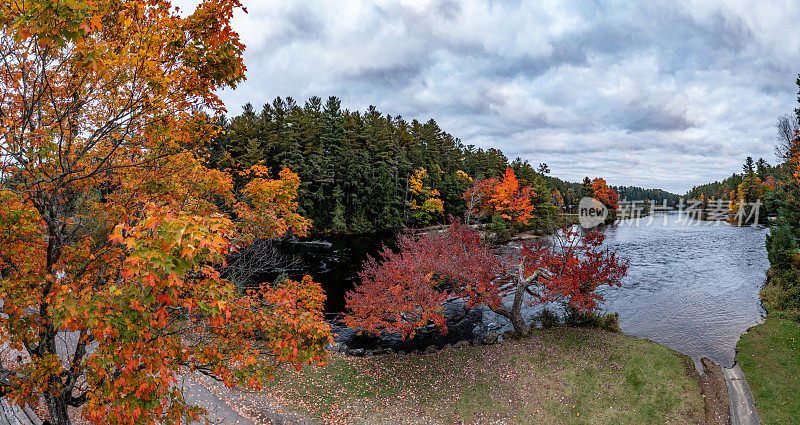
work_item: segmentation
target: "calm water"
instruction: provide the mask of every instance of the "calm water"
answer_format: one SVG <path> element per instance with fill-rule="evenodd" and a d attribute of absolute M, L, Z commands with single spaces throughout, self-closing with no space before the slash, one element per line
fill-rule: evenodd
<path fill-rule="evenodd" d="M 605 309 L 619 313 L 621 327 L 625 333 L 650 339 L 697 359 L 704 356 L 721 365 L 731 367 L 734 362 L 736 342 L 748 328 L 761 322 L 763 313 L 758 294 L 765 280 L 765 272 L 769 266 L 764 245 L 767 229 L 760 227 L 735 227 L 723 222 L 713 226 L 706 222 L 682 222 L 675 213 L 659 216 L 645 218 L 621 222 L 607 228 L 608 244 L 619 249 L 620 254 L 631 259 L 629 272 L 621 287 L 607 289 Z"/>
<path fill-rule="evenodd" d="M 315 281 L 320 282 L 327 295 L 325 309 L 326 313 L 338 313 L 345 309 L 345 294 L 354 287 L 354 282 L 358 281 L 358 275 L 368 255 L 377 257 L 384 244 L 394 248 L 393 244 L 394 238 L 390 235 L 337 235 L 335 236 L 313 237 L 298 240 L 278 241 L 278 248 L 282 255 L 295 260 L 291 266 L 265 269 L 259 280 L 271 282 L 282 272 L 294 279 L 298 279 L 307 274 L 311 275 Z"/>
<path fill-rule="evenodd" d="M 696 359 L 707 357 L 721 365 L 732 366 L 739 337 L 748 328 L 761 322 L 763 312 L 758 296 L 768 265 L 764 241 L 767 230 L 760 227 L 736 227 L 723 223 L 682 221 L 675 213 L 619 222 L 606 228 L 608 244 L 618 249 L 620 254 L 631 260 L 629 272 L 620 288 L 606 288 L 604 309 L 619 313 L 621 327 L 625 333 L 653 340 Z M 310 274 L 322 284 L 328 296 L 326 307 L 327 312 L 338 312 L 344 309 L 344 294 L 352 288 L 366 254 L 375 255 L 382 245 L 382 238 L 375 236 L 342 236 L 321 241 L 291 242 L 283 246 L 283 251 L 300 258 L 302 264 L 295 270 L 285 270 L 291 275 Z M 502 332 L 511 328 L 508 321 L 486 309 L 460 331 L 464 338 L 477 337 L 488 331 Z M 534 308 L 526 308 L 525 315 L 532 315 L 538 311 Z"/>

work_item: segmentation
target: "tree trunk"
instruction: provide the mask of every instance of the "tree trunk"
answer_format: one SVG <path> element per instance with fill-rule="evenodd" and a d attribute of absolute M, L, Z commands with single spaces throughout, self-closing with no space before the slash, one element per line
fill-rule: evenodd
<path fill-rule="evenodd" d="M 522 316 L 521 312 L 522 298 L 523 300 L 525 286 L 523 286 L 518 283 L 515 288 L 514 298 L 511 306 L 509 307 L 501 302 L 492 310 L 507 318 L 511 323 L 517 336 L 522 336 L 528 333 L 530 329 Z"/>
<path fill-rule="evenodd" d="M 523 318 L 520 308 L 511 308 L 501 303 L 496 307 L 491 309 L 496 313 L 501 315 L 508 319 L 512 325 L 516 334 L 520 336 L 526 335 L 530 331 L 530 327 Z"/>
<path fill-rule="evenodd" d="M 68 413 L 66 400 L 62 397 L 55 396 L 55 395 L 46 393 L 44 396 L 50 417 L 50 423 L 54 425 L 71 425 L 71 422 Z"/>
<path fill-rule="evenodd" d="M 518 269 L 518 274 L 515 278 L 514 290 L 512 304 L 510 307 L 506 305 L 501 301 L 496 307 L 492 308 L 493 311 L 507 318 L 511 323 L 514 328 L 515 333 L 519 336 L 523 336 L 530 332 L 530 327 L 523 318 L 521 311 L 522 304 L 526 290 L 532 283 L 536 282 L 541 275 L 539 271 L 534 272 L 531 276 L 524 277 L 524 262 L 520 262 Z"/>

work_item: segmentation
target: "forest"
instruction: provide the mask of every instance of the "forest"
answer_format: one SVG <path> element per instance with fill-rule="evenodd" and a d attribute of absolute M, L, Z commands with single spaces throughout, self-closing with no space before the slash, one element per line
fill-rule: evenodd
<path fill-rule="evenodd" d="M 755 162 L 752 157 L 747 157 L 742 167 L 742 173 L 734 173 L 721 181 L 717 181 L 693 187 L 686 195 L 687 198 L 692 199 L 731 199 L 731 192 L 737 192 L 740 185 L 748 176 L 752 178 L 756 177 L 762 182 L 767 183 L 773 186 L 775 181 L 780 178 L 782 171 L 782 165 L 772 166 L 761 157 Z"/>
<path fill-rule="evenodd" d="M 240 116 L 218 118 L 222 130 L 208 148 L 210 167 L 224 170 L 245 170 L 257 164 L 265 165 L 274 176 L 285 166 L 300 176 L 301 184 L 298 197 L 300 214 L 312 220 L 314 233 L 354 233 L 393 232 L 405 227 L 421 227 L 449 222 L 450 216 L 461 217 L 468 206 L 464 195 L 473 179 L 477 181 L 499 177 L 510 166 L 523 186 L 531 187 L 531 201 L 535 210 L 528 228 L 542 230 L 559 210 L 570 210 L 582 196 L 593 196 L 593 191 L 586 183 L 568 182 L 550 175 L 548 164 L 533 165 L 520 157 L 511 161 L 498 149 L 482 148 L 467 144 L 443 129 L 432 118 L 424 122 L 383 113 L 371 105 L 363 112 L 343 109 L 339 98 L 332 96 L 323 101 L 320 97 L 312 97 L 302 104 L 289 97 L 278 97 L 258 110 L 251 104 L 245 105 Z M 673 205 L 679 196 L 661 190 L 636 187 L 612 186 L 622 200 L 668 200 Z"/>

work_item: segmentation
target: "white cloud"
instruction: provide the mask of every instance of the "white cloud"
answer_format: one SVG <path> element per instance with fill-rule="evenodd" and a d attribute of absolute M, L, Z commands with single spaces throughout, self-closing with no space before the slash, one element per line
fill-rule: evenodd
<path fill-rule="evenodd" d="M 237 14 L 233 24 L 247 46 L 248 80 L 238 88 L 221 94 L 232 114 L 244 103 L 268 103 L 276 96 L 291 96 L 300 101 L 312 96 L 338 95 L 346 108 L 363 109 L 372 103 L 385 113 L 424 120 L 434 118 L 442 128 L 469 144 L 500 148 L 511 158 L 518 155 L 534 163 L 547 162 L 555 175 L 575 180 L 587 175 L 604 177 L 613 184 L 657 186 L 680 193 L 697 184 L 727 177 L 748 155 L 773 160 L 774 121 L 796 106 L 795 81 L 800 61 L 800 3 L 793 1 L 713 2 L 708 0 L 647 2 L 467 1 L 334 1 L 304 0 L 269 2 L 244 0 L 249 14 Z M 196 0 L 179 1 L 189 8 Z"/>

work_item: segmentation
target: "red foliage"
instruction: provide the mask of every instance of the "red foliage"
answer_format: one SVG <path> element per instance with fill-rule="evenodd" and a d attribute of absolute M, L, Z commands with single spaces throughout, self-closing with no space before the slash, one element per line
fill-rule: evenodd
<path fill-rule="evenodd" d="M 770 175 L 766 178 L 764 182 L 764 186 L 766 190 L 773 191 L 776 189 L 777 185 L 777 181 L 776 181 L 775 177 Z"/>
<path fill-rule="evenodd" d="M 595 309 L 602 298 L 595 290 L 602 285 L 619 286 L 623 277 L 627 274 L 628 261 L 619 257 L 614 250 L 603 248 L 605 234 L 599 230 L 584 231 L 576 227 L 563 229 L 555 237 L 556 241 L 555 245 L 547 246 L 541 243 L 533 246 L 523 246 L 522 251 L 528 269 L 538 268 L 546 271 L 550 278 L 546 285 L 540 286 L 541 294 L 533 293 L 540 302 L 563 300 L 580 310 L 587 311 Z"/>
<path fill-rule="evenodd" d="M 446 232 L 424 235 L 418 239 L 408 233 L 399 239 L 399 250 L 395 252 L 385 247 L 380 254 L 380 259 L 369 257 L 360 275 L 361 285 L 346 295 L 347 307 L 351 312 L 344 318 L 348 326 L 361 328 L 373 332 L 386 329 L 412 337 L 415 330 L 431 321 L 446 330 L 442 307 L 444 302 L 455 297 L 465 299 L 471 307 L 480 303 L 491 305 L 500 302 L 498 287 L 495 283 L 497 272 L 502 267 L 502 259 L 494 254 L 482 240 L 479 233 L 466 226 L 455 224 Z"/>
<path fill-rule="evenodd" d="M 578 229 L 563 229 L 553 242 L 524 246 L 520 253 L 499 254 L 484 241 L 478 231 L 455 222 L 446 232 L 426 234 L 416 239 L 409 235 L 402 236 L 397 252 L 384 248 L 379 259 L 369 258 L 361 275 L 361 285 L 347 295 L 346 325 L 377 333 L 384 330 L 412 338 L 417 328 L 432 322 L 446 333 L 443 305 L 447 300 L 462 299 L 469 308 L 484 305 L 509 319 L 519 333 L 528 329 L 521 316 L 520 308 L 526 293 L 531 295 L 526 302 L 537 304 L 553 301 L 564 301 L 583 311 L 594 309 L 601 298 L 596 289 L 602 285 L 618 285 L 627 272 L 628 262 L 619 258 L 614 251 L 602 247 L 604 235 L 598 232 L 585 233 Z"/>

